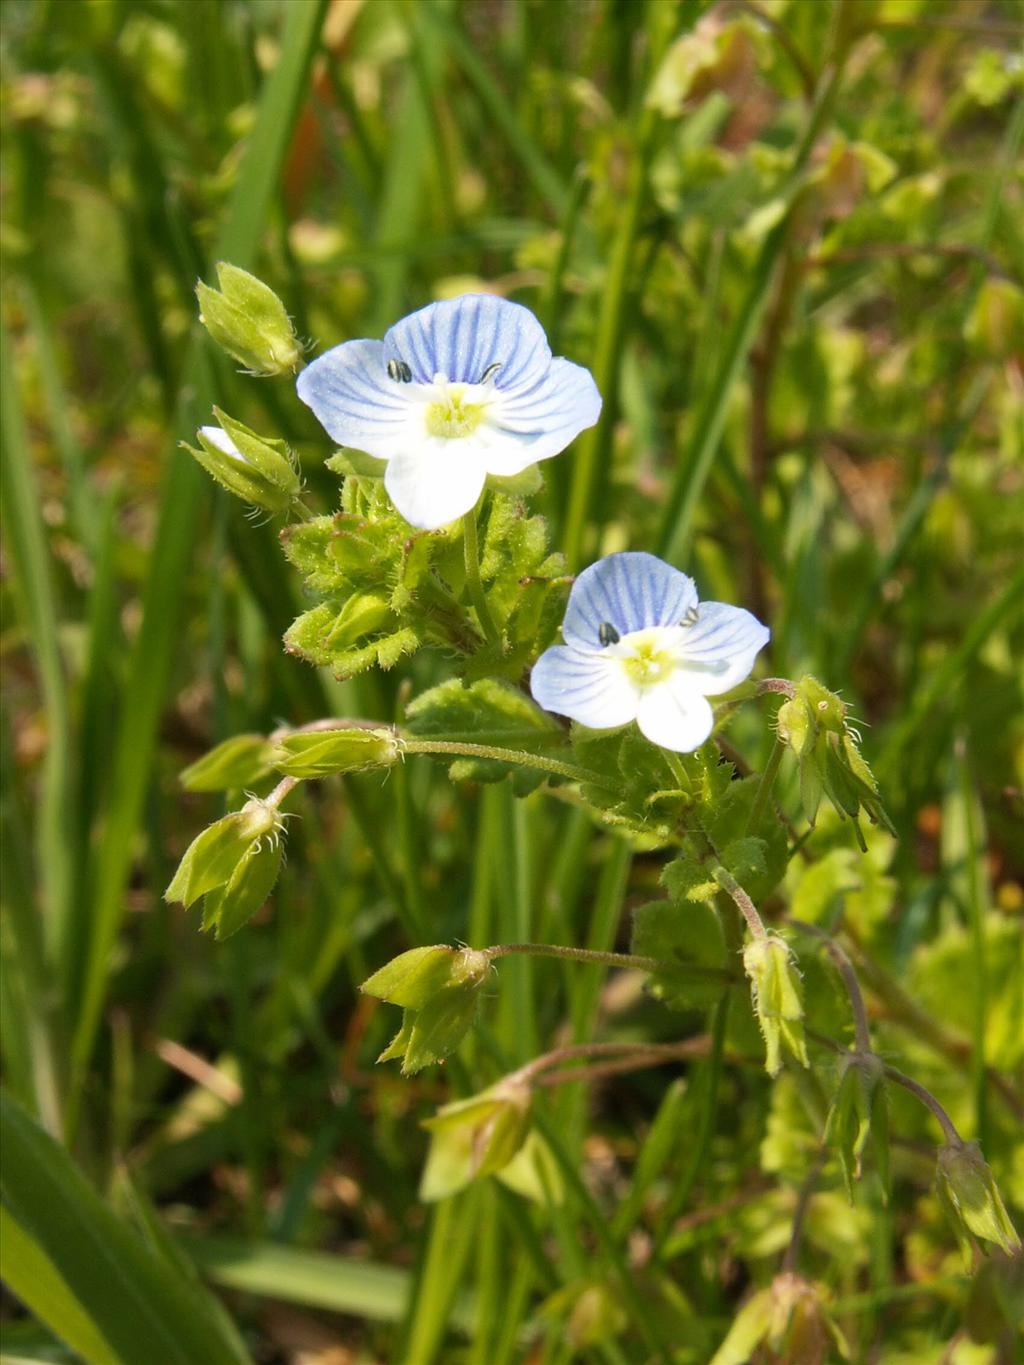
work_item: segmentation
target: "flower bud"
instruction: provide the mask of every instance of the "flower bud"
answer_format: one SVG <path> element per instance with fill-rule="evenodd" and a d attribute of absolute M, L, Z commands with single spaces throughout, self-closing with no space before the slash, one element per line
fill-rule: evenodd
<path fill-rule="evenodd" d="M 766 1345 L 777 1358 L 785 1361 L 822 1362 L 837 1354 L 843 1359 L 849 1359 L 848 1346 L 841 1331 L 829 1313 L 826 1293 L 823 1288 L 791 1272 L 784 1272 L 776 1276 L 769 1288 L 758 1291 L 740 1309 L 725 1339 L 712 1359 L 711 1365 L 745 1365 L 756 1355 L 758 1346 Z"/>
<path fill-rule="evenodd" d="M 799 976 L 793 956 L 787 944 L 778 936 L 770 935 L 750 941 L 743 952 L 744 968 L 752 984 L 752 998 L 755 1011 L 766 1044 L 766 1068 L 770 1076 L 776 1076 L 781 1069 L 782 1046 L 805 1067 L 809 1065 L 804 1038 L 803 1013 Z"/>
<path fill-rule="evenodd" d="M 197 283 L 196 291 L 200 306 L 200 320 L 211 336 L 226 352 L 256 375 L 269 376 L 293 373 L 301 363 L 302 351 L 289 318 L 281 301 L 267 285 L 247 272 L 225 262 L 217 265 L 220 292 L 201 282 Z"/>
<path fill-rule="evenodd" d="M 365 993 L 404 1008 L 420 1009 L 441 990 L 449 986 L 477 985 L 485 978 L 489 964 L 487 954 L 471 949 L 455 949 L 445 944 L 411 949 L 401 954 L 372 975 L 360 988 Z"/>
<path fill-rule="evenodd" d="M 297 499 L 301 491 L 301 483 L 286 445 L 283 441 L 261 437 L 214 407 L 220 426 L 203 426 L 197 434 L 200 449 L 181 443 L 220 485 L 243 501 L 273 513 L 283 512 Z"/>
<path fill-rule="evenodd" d="M 240 811 L 228 815 L 204 830 L 189 846 L 165 894 L 165 899 L 171 902 L 178 901 L 187 908 L 206 894 L 229 883 L 242 861 L 261 840 L 276 835 L 280 828 L 280 819 L 275 808 L 256 798 L 246 802 Z"/>
<path fill-rule="evenodd" d="M 965 337 L 980 351 L 992 359 L 1002 360 L 1024 351 L 1024 291 L 1009 279 L 989 277 L 982 284 L 964 328 Z"/>
<path fill-rule="evenodd" d="M 388 624 L 393 630 L 396 623 L 388 598 L 382 595 L 373 593 L 353 593 L 332 618 L 328 642 L 333 649 L 345 649 L 356 645 L 367 636 L 378 632 Z"/>
<path fill-rule="evenodd" d="M 835 1145 L 838 1149 L 849 1200 L 853 1203 L 853 1181 L 861 1177 L 863 1152 L 870 1137 L 884 1200 L 888 1199 L 889 1159 L 887 1093 L 884 1081 L 884 1063 L 874 1054 L 849 1054 L 844 1060 L 843 1073 L 826 1122 L 825 1141 Z"/>
<path fill-rule="evenodd" d="M 354 772 L 379 767 L 389 767 L 398 761 L 400 754 L 399 740 L 391 729 L 338 728 L 331 730 L 296 732 L 285 736 L 276 742 L 271 752 L 272 765 L 281 772 L 299 778 L 317 778 L 337 773 Z"/>
<path fill-rule="evenodd" d="M 532 1096 L 529 1084 L 508 1076 L 481 1094 L 443 1106 L 434 1117 L 422 1123 L 432 1134 L 432 1140 L 420 1187 L 420 1197 L 426 1201 L 438 1200 L 456 1192 L 478 1178 L 500 1172 L 522 1148 L 530 1131 Z"/>
<path fill-rule="evenodd" d="M 566 1340 L 575 1351 L 583 1351 L 611 1340 L 627 1327 L 629 1321 L 618 1296 L 611 1286 L 602 1281 L 584 1286 L 575 1298 L 566 1326 Z"/>
<path fill-rule="evenodd" d="M 181 772 L 179 780 L 188 791 L 222 791 L 252 787 L 272 770 L 267 758 L 269 746 L 264 736 L 256 734 L 242 734 L 224 741 Z"/>
<path fill-rule="evenodd" d="M 229 881 L 209 892 L 204 899 L 202 926 L 203 931 L 213 930 L 217 940 L 223 940 L 241 929 L 261 907 L 267 899 L 277 879 L 283 859 L 283 845 L 279 838 L 271 837 L 252 846 L 237 866 Z"/>
<path fill-rule="evenodd" d="M 1021 1241 L 1010 1219 L 990 1168 L 984 1159 L 979 1144 L 975 1141 L 946 1143 L 938 1152 L 937 1185 L 940 1197 L 950 1213 L 963 1244 L 967 1245 L 966 1230 L 997 1245 L 1005 1252 L 1012 1253 L 1021 1248 Z"/>
<path fill-rule="evenodd" d="M 411 950 L 388 964 L 365 982 L 361 988 L 364 992 L 404 1007 L 402 1028 L 377 1061 L 401 1058 L 403 1074 L 411 1074 L 434 1062 L 441 1061 L 456 1048 L 474 1022 L 480 993 L 489 971 L 490 959 L 485 953 L 470 949 L 456 949 L 439 945 Z"/>

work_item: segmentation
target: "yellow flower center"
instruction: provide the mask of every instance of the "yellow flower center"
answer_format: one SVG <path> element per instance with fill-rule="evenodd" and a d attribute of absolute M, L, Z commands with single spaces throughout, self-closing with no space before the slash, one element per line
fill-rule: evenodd
<path fill-rule="evenodd" d="M 669 677 L 676 667 L 676 661 L 672 654 L 664 648 L 659 648 L 659 640 L 639 638 L 633 642 L 633 651 L 621 659 L 622 666 L 633 682 L 642 687 L 646 687 L 662 682 Z"/>
<path fill-rule="evenodd" d="M 485 406 L 478 403 L 466 403 L 464 389 L 453 385 L 447 387 L 444 398 L 427 405 L 425 420 L 427 431 L 433 436 L 452 439 L 468 436 L 478 427 L 484 415 Z"/>

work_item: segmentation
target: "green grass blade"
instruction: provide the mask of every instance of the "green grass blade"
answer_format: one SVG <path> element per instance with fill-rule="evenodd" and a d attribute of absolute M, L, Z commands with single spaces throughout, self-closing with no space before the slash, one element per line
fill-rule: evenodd
<path fill-rule="evenodd" d="M 36 484 L 6 328 L 0 325 L 0 419 L 4 450 L 0 465 L 4 528 L 15 573 L 20 612 L 35 655 L 48 722 L 48 735 L 43 769 L 36 840 L 38 871 L 44 895 L 47 948 L 53 962 L 62 962 L 66 938 L 72 856 L 70 837 L 70 728 L 64 671 L 58 641 L 58 610 Z"/>
<path fill-rule="evenodd" d="M 77 1075 L 73 1100 L 79 1095 L 97 1031 L 106 987 L 109 957 L 123 914 L 123 894 L 132 861 L 133 846 L 150 768 L 157 725 L 174 657 L 182 582 L 195 541 L 197 516 L 207 489 L 201 471 L 177 450 L 177 438 L 191 433 L 213 400 L 205 340 L 196 333 L 188 363 L 161 504 L 164 510 L 158 527 L 143 598 L 143 622 L 130 666 L 127 694 L 130 698 L 114 759 L 113 799 L 108 812 L 94 908 L 94 927 L 81 988 L 72 1055 Z M 258 115 L 215 255 L 244 267 L 251 265 L 293 127 L 325 11 L 327 0 L 294 0 L 287 10 L 280 58 L 261 96 Z M 72 1106 L 69 1124 L 73 1126 L 76 1110 Z"/>
<path fill-rule="evenodd" d="M 802 172 L 817 139 L 831 113 L 838 90 L 840 72 L 834 69 L 822 86 L 783 195 L 788 210 L 767 236 L 752 272 L 751 285 L 729 331 L 715 375 L 696 416 L 692 432 L 667 501 L 656 552 L 671 562 L 686 563 L 690 553 L 696 510 L 717 452 L 732 398 L 756 336 L 774 278 L 776 265 L 788 241 L 791 210 L 801 185 Z"/>
<path fill-rule="evenodd" d="M 2 1193 L 11 1216 L 49 1262 L 100 1333 L 127 1365 L 149 1361 L 167 1365 L 240 1365 L 247 1360 L 226 1337 L 200 1290 L 188 1283 L 168 1261 L 157 1256 L 112 1211 L 87 1182 L 64 1149 L 7 1096 L 0 1093 L 0 1132 L 4 1153 Z"/>
<path fill-rule="evenodd" d="M 91 1318 L 74 1296 L 50 1259 L 12 1216 L 7 1208 L 0 1204 L 0 1276 L 12 1291 L 37 1318 L 48 1325 L 70 1347 L 90 1365 L 118 1365 L 118 1359 Z"/>

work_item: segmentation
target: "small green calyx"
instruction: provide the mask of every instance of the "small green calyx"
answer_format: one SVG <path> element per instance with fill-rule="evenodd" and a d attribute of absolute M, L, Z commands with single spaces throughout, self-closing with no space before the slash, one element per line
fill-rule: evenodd
<path fill-rule="evenodd" d="M 446 399 L 429 404 L 426 410 L 425 422 L 428 433 L 433 436 L 448 439 L 463 438 L 473 433 L 481 423 L 486 409 L 482 404 L 466 403 L 463 389 L 453 385 L 446 388 Z"/>
<path fill-rule="evenodd" d="M 952 1219 L 965 1251 L 969 1248 L 967 1231 L 996 1245 L 1008 1254 L 1021 1250 L 1021 1240 L 1009 1216 L 991 1170 L 984 1158 L 978 1142 L 947 1142 L 939 1151 L 937 1165 L 937 1186 L 940 1197 Z"/>
<path fill-rule="evenodd" d="M 277 740 L 271 752 L 271 762 L 278 771 L 297 778 L 305 779 L 391 766 L 398 761 L 401 753 L 399 740 L 394 731 L 387 729 L 338 728 L 338 729 L 291 733 Z"/>
<path fill-rule="evenodd" d="M 201 428 L 197 434 L 199 449 L 183 443 L 184 447 L 222 487 L 243 501 L 273 514 L 283 513 L 297 500 L 301 492 L 301 483 L 288 447 L 283 441 L 262 437 L 218 408 L 213 409 L 220 426 Z"/>
<path fill-rule="evenodd" d="M 470 949 L 454 949 L 442 944 L 410 950 L 389 963 L 362 984 L 363 992 L 402 1007 L 404 1011 L 402 1028 L 377 1061 L 401 1059 L 403 1074 L 413 1074 L 429 1064 L 442 1061 L 458 1046 L 475 1020 L 481 990 L 489 974 L 490 958 L 486 953 Z"/>
<path fill-rule="evenodd" d="M 825 1141 L 838 1150 L 847 1192 L 851 1205 L 854 1200 L 853 1184 L 862 1176 L 863 1155 L 870 1139 L 876 1171 L 881 1182 L 883 1201 L 887 1202 L 889 1190 L 889 1149 L 888 1104 L 884 1062 L 874 1053 L 850 1053 L 844 1059 L 840 1082 L 826 1121 Z"/>
<path fill-rule="evenodd" d="M 743 952 L 744 967 L 751 984 L 753 1006 L 766 1044 L 766 1069 L 773 1078 L 781 1070 L 783 1049 L 805 1067 L 809 1066 L 804 1035 L 803 1018 L 804 1014 L 799 975 L 791 950 L 782 939 L 774 935 L 749 941 Z"/>
<path fill-rule="evenodd" d="M 422 1123 L 433 1135 L 420 1189 L 420 1197 L 427 1201 L 446 1197 L 480 1178 L 502 1172 L 522 1149 L 531 1131 L 532 1093 L 528 1084 L 514 1077 L 506 1077 L 496 1085 L 478 1095 L 443 1106 L 434 1117 Z"/>
<path fill-rule="evenodd" d="M 281 300 L 267 285 L 247 272 L 227 263 L 219 263 L 217 269 L 220 292 L 199 281 L 196 291 L 200 307 L 200 320 L 214 340 L 230 355 L 255 375 L 270 376 L 294 373 L 301 361 L 302 350 Z"/>
<path fill-rule="evenodd" d="M 181 903 L 187 908 L 209 893 L 229 884 L 245 858 L 265 839 L 277 843 L 281 824 L 276 808 L 253 797 L 238 811 L 224 817 L 203 831 L 189 846 L 165 894 L 165 900 Z"/>
<path fill-rule="evenodd" d="M 265 737 L 257 734 L 241 734 L 224 741 L 181 772 L 178 779 L 187 791 L 224 791 L 251 787 L 263 779 L 272 770 L 268 757 L 270 747 Z"/>
<path fill-rule="evenodd" d="M 822 797 L 826 795 L 842 820 L 850 819 L 862 851 L 867 848 L 857 817 L 863 811 L 871 822 L 880 825 L 893 835 L 895 831 L 879 797 L 877 782 L 858 745 L 856 729 L 849 722 L 846 706 L 836 694 L 828 691 L 813 677 L 806 675 L 797 685 L 796 694 L 778 709 L 777 732 L 780 740 L 791 748 L 799 761 L 801 801 L 807 821 L 814 826 Z"/>

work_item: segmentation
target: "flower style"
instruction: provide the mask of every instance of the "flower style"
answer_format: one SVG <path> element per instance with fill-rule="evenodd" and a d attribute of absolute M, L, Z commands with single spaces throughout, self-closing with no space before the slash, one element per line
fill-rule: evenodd
<path fill-rule="evenodd" d="M 642 552 L 612 554 L 584 570 L 573 585 L 562 629 L 565 645 L 547 649 L 531 671 L 531 691 L 539 705 L 595 729 L 613 728 L 636 720 L 643 734 L 655 744 L 680 752 L 694 751 L 710 736 L 714 712 L 706 698 L 730 690 L 749 676 L 756 656 L 768 640 L 771 632 L 746 610 L 715 602 L 699 603 L 694 580 L 657 558 Z"/>
<path fill-rule="evenodd" d="M 515 476 L 534 463 L 560 453 L 581 431 L 597 422 L 602 401 L 589 371 L 551 353 L 541 324 L 526 307 L 489 295 L 469 295 L 429 305 L 399 322 L 380 340 L 351 340 L 332 349 L 303 369 L 296 384 L 300 396 L 334 440 L 386 461 L 385 488 L 401 514 L 414 526 L 432 531 L 474 508 L 488 475 Z"/>

